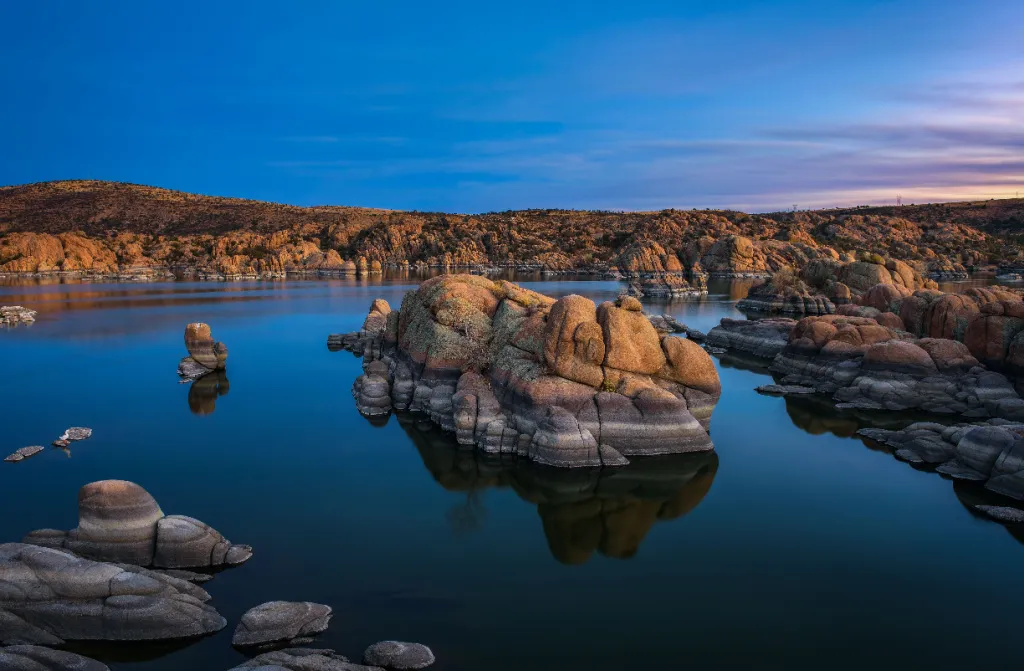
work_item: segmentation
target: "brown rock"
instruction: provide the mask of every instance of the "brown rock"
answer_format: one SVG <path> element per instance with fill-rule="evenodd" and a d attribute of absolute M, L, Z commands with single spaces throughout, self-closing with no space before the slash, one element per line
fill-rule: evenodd
<path fill-rule="evenodd" d="M 605 378 L 601 368 L 606 356 L 606 345 L 603 331 L 597 320 L 597 310 L 594 302 L 577 294 L 560 298 L 552 307 L 548 315 L 545 333 L 544 358 L 550 368 L 558 375 L 594 387 L 599 387 Z"/>
<path fill-rule="evenodd" d="M 597 309 L 597 319 L 601 326 L 604 335 L 605 353 L 604 364 L 609 367 L 644 374 L 656 374 L 667 362 L 662 351 L 658 334 L 651 323 L 642 313 L 616 307 L 612 302 L 605 302 Z"/>
<path fill-rule="evenodd" d="M 713 361 L 709 354 L 701 347 L 691 340 L 673 336 L 666 336 L 660 341 L 667 360 L 666 364 L 658 376 L 679 383 L 687 387 L 699 390 L 716 398 L 721 395 L 721 382 Z"/>
<path fill-rule="evenodd" d="M 199 364 L 211 370 L 224 370 L 228 353 L 226 346 L 222 343 L 213 341 L 210 327 L 203 323 L 190 323 L 185 330 L 185 344 L 190 356 Z"/>

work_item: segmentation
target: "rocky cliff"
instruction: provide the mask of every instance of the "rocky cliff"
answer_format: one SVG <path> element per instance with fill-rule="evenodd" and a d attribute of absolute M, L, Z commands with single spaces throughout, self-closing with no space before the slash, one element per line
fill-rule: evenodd
<path fill-rule="evenodd" d="M 94 181 L 63 181 L 0 188 L 0 273 L 78 273 L 141 279 L 187 273 L 216 279 L 283 276 L 289 273 L 374 273 L 386 267 L 525 266 L 550 270 L 604 271 L 615 268 L 627 273 L 681 273 L 741 276 L 766 275 L 786 266 L 798 269 L 817 259 L 853 260 L 852 253 L 871 252 L 909 262 L 919 271 L 953 276 L 978 265 L 1020 262 L 1024 219 L 1024 200 L 859 210 L 753 215 L 730 211 L 597 212 L 554 210 L 533 210 L 472 215 L 409 212 L 347 207 L 301 207 L 237 199 L 203 196 L 137 185 Z"/>

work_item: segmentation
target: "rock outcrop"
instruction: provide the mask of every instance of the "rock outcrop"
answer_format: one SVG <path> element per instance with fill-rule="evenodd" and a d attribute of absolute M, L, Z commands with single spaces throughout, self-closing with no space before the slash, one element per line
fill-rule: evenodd
<path fill-rule="evenodd" d="M 832 315 L 801 319 L 790 333 L 788 346 L 772 360 L 771 370 L 781 377 L 782 384 L 807 386 L 831 395 L 843 407 L 900 411 L 913 409 L 942 414 L 958 414 L 972 418 L 1005 417 L 1015 412 L 1016 404 L 1024 404 L 1007 378 L 980 365 L 964 345 L 955 341 L 939 339 L 915 339 L 911 334 L 886 327 L 869 318 Z"/>
<path fill-rule="evenodd" d="M 38 313 L 22 306 L 0 306 L 0 327 L 12 326 L 16 326 L 20 324 L 30 324 L 34 322 Z"/>
<path fill-rule="evenodd" d="M 35 455 L 41 452 L 45 449 L 43 446 L 36 445 L 32 446 L 28 446 L 17 449 L 16 451 L 4 458 L 4 462 L 14 463 L 22 461 Z"/>
<path fill-rule="evenodd" d="M 138 641 L 195 637 L 219 631 L 227 622 L 207 603 L 209 596 L 204 590 L 188 582 L 131 565 L 99 562 L 81 557 L 66 550 L 20 543 L 0 544 L 0 644 L 59 645 L 68 640 Z"/>
<path fill-rule="evenodd" d="M 706 427 L 722 389 L 712 360 L 698 345 L 678 337 L 659 334 L 635 298 L 627 297 L 598 306 L 582 296 L 567 296 L 557 301 L 510 283 L 469 275 L 449 275 L 433 278 L 405 296 L 400 311 L 383 313 L 383 306 L 374 304 L 362 331 L 342 337 L 343 346 L 364 356 L 364 373 L 353 386 L 357 404 L 366 414 L 387 412 L 388 406 L 427 413 L 436 424 L 455 432 L 461 441 L 487 452 L 516 454 L 547 464 L 563 466 L 596 466 L 624 464 L 622 457 L 712 450 Z"/>
<path fill-rule="evenodd" d="M 233 634 L 232 645 L 239 647 L 265 646 L 271 644 L 293 644 L 310 642 L 314 635 L 326 631 L 333 611 L 329 606 L 308 602 L 296 602 L 274 601 L 262 604 L 247 611 L 242 617 Z"/>
<path fill-rule="evenodd" d="M 181 360 L 178 371 L 180 376 L 188 380 L 194 380 L 216 370 L 224 370 L 228 353 L 227 347 L 223 343 L 215 341 L 212 336 L 210 327 L 203 323 L 191 323 L 186 326 L 184 339 L 189 355 Z"/>
<path fill-rule="evenodd" d="M 742 312 L 769 314 L 817 315 L 834 314 L 835 306 L 828 298 L 812 291 L 806 284 L 798 280 L 784 284 L 776 277 L 763 284 L 751 288 L 746 298 L 738 302 L 736 307 Z"/>
<path fill-rule="evenodd" d="M 165 516 L 153 497 L 137 484 L 118 480 L 105 480 L 84 485 L 79 492 L 79 526 L 69 531 L 46 529 L 31 532 L 22 542 L 53 548 L 63 548 L 83 557 L 103 561 L 114 561 L 138 566 L 175 569 L 186 568 L 208 568 L 238 565 L 248 560 L 252 554 L 250 546 L 232 544 L 218 532 L 202 522 L 192 518 L 178 515 Z"/>

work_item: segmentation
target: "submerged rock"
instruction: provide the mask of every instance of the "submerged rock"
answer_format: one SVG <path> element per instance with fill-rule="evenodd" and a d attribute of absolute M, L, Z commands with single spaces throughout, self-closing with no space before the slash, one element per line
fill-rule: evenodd
<path fill-rule="evenodd" d="M 370 646 L 363 654 L 363 663 L 390 670 L 401 671 L 421 669 L 431 666 L 436 661 L 433 653 L 427 646 L 417 643 L 409 643 L 393 641 L 383 641 Z"/>
<path fill-rule="evenodd" d="M 99 662 L 74 653 L 31 645 L 17 645 L 0 649 L 0 669 L 7 671 L 109 671 L 109 667 Z"/>
<path fill-rule="evenodd" d="M 23 644 L 60 645 L 66 640 L 91 640 L 136 641 L 195 637 L 219 631 L 227 622 L 206 602 L 210 595 L 194 585 L 133 566 L 98 562 L 78 556 L 66 550 L 19 543 L 0 544 L 0 608 L 0 644 Z"/>
<path fill-rule="evenodd" d="M 43 451 L 45 449 L 41 446 L 35 445 L 20 448 L 10 455 L 4 458 L 4 462 L 20 462 Z"/>
<path fill-rule="evenodd" d="M 308 602 L 273 601 L 262 604 L 247 611 L 242 617 L 233 635 L 232 644 L 239 647 L 259 646 L 268 644 L 306 642 L 308 638 L 326 630 L 333 610 L 325 605 Z"/>
<path fill-rule="evenodd" d="M 231 544 L 217 531 L 197 520 L 182 516 L 165 516 L 153 497 L 137 484 L 125 481 L 107 480 L 87 484 L 79 491 L 79 526 L 67 532 L 49 529 L 38 530 L 27 535 L 23 542 L 54 548 L 65 548 L 81 556 L 103 561 L 116 561 L 139 566 L 163 568 L 200 568 L 238 565 L 248 560 L 252 554 L 250 546 Z"/>
<path fill-rule="evenodd" d="M 520 455 L 553 466 L 610 466 L 625 463 L 629 456 L 712 450 L 706 427 L 722 389 L 712 359 L 692 341 L 659 333 L 636 299 L 628 296 L 599 306 L 583 296 L 567 296 L 557 301 L 507 282 L 466 275 L 435 277 L 406 295 L 400 311 L 391 311 L 384 301 L 375 302 L 361 331 L 335 340 L 364 358 L 364 374 L 352 385 L 357 407 L 366 416 L 385 415 L 393 409 L 424 412 L 443 429 L 455 432 L 462 443 L 486 451 Z"/>
<path fill-rule="evenodd" d="M 279 671 L 283 669 L 287 671 L 381 671 L 379 667 L 372 667 L 353 663 L 343 656 L 330 649 L 296 648 L 290 648 L 261 654 L 248 661 L 229 670 L 230 671 L 243 671 L 257 668 L 261 671 Z"/>

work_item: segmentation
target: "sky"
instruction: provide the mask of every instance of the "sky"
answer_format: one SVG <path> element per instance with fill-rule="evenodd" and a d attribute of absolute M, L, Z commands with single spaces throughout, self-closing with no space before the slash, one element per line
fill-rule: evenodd
<path fill-rule="evenodd" d="M 708 207 L 760 211 L 906 202 L 1012 197 L 1024 188 L 1024 1 L 848 0 L 543 2 L 302 1 L 188 2 L 1 0 L 0 61 L 4 64 L 0 125 L 0 185 L 62 179 L 111 179 L 201 193 L 310 205 L 326 204 L 457 212 L 537 208 L 642 210 Z"/>

